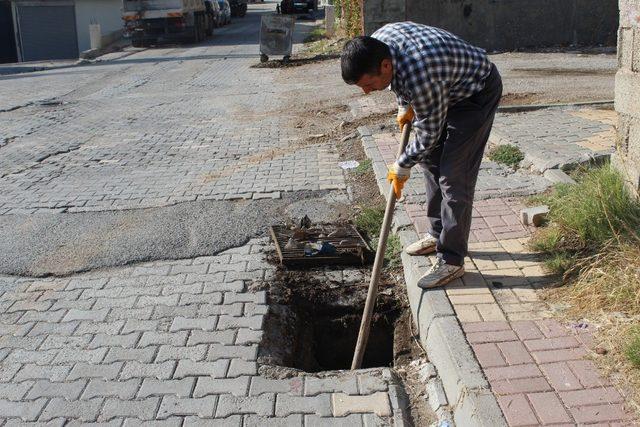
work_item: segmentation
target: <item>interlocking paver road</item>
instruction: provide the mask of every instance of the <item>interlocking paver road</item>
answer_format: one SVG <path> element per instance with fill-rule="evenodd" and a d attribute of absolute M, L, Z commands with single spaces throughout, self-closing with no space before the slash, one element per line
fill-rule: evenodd
<path fill-rule="evenodd" d="M 275 194 L 279 191 L 313 190 L 344 188 L 341 178 L 321 173 L 336 164 L 335 157 L 323 147 L 300 147 L 295 144 L 301 137 L 288 131 L 280 114 L 259 114 L 281 109 L 289 88 L 273 86 L 277 71 L 249 68 L 256 63 L 258 19 L 256 14 L 221 32 L 208 46 L 152 49 L 114 61 L 67 69 L 0 77 L 0 86 L 6 107 L 24 106 L 1 114 L 0 126 L 0 214 L 57 210 L 71 212 L 158 206 L 190 200 L 248 198 Z M 52 97 L 59 103 L 40 104 L 36 101 Z"/>
<path fill-rule="evenodd" d="M 267 240 L 251 240 L 248 245 L 213 256 L 174 261 L 161 261 L 117 269 L 109 269 L 61 278 L 32 279 L 6 276 L 0 278 L 0 303 L 4 309 L 1 314 L 0 417 L 10 425 L 19 421 L 50 422 L 58 426 L 69 420 L 130 425 L 152 420 L 161 421 L 158 425 L 190 424 L 200 422 L 206 425 L 265 425 L 287 422 L 291 425 L 388 425 L 394 415 L 402 416 L 398 400 L 390 390 L 397 384 L 389 369 L 376 369 L 319 376 L 312 374 L 287 377 L 267 377 L 259 375 L 258 350 L 268 309 L 265 291 L 253 292 L 248 289 L 250 283 L 268 278 L 275 269 L 263 259 Z"/>
<path fill-rule="evenodd" d="M 271 376 L 261 372 L 259 353 L 268 305 L 266 291 L 253 292 L 253 285 L 270 278 L 275 268 L 264 260 L 267 241 L 258 239 L 215 255 L 176 260 L 167 252 L 166 260 L 102 269 L 61 277 L 0 276 L 0 425 L 135 425 L 261 426 L 266 425 L 400 425 L 403 417 L 396 378 L 387 368 L 320 375 Z M 250 5 L 250 13 L 200 46 L 162 47 L 141 51 L 117 60 L 69 68 L 0 77 L 0 215 L 82 215 L 86 212 L 158 207 L 196 200 L 280 198 L 284 192 L 342 191 L 346 186 L 330 145 L 297 144 L 303 138 L 286 125 L 290 91 L 301 89 L 276 78 L 278 70 L 249 68 L 259 60 L 257 43 L 260 14 L 274 9 L 276 4 Z"/>

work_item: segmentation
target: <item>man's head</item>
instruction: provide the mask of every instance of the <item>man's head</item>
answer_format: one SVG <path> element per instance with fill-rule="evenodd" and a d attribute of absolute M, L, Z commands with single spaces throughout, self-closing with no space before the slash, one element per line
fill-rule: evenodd
<path fill-rule="evenodd" d="M 376 90 L 382 90 L 389 86 L 392 80 L 393 74 L 393 69 L 390 50 L 386 44 L 374 38 L 366 36 L 360 36 L 354 38 L 345 44 L 341 57 L 341 67 L 343 80 L 348 84 L 356 84 L 366 93 Z"/>

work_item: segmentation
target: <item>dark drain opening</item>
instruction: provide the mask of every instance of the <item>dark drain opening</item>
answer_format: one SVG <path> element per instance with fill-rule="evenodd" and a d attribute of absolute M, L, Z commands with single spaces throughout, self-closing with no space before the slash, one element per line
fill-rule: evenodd
<path fill-rule="evenodd" d="M 317 279 L 303 272 L 283 272 L 277 282 L 270 285 L 270 311 L 267 317 L 266 333 L 261 348 L 261 360 L 263 364 L 283 366 L 297 369 L 307 372 L 316 372 L 330 370 L 350 369 L 360 325 L 368 283 L 348 283 L 334 284 Z M 379 295 L 364 358 L 362 368 L 393 366 L 394 359 L 394 343 L 397 339 L 396 328 L 397 320 L 402 311 L 401 306 L 391 292 Z"/>
<path fill-rule="evenodd" d="M 293 367 L 309 372 L 346 369 L 350 368 L 360 325 L 361 315 L 347 314 L 337 315 L 310 315 L 312 321 L 306 322 L 300 330 L 298 337 L 301 357 L 296 360 Z M 378 314 L 372 325 L 362 366 L 363 368 L 389 366 L 393 365 L 393 349 L 395 313 L 392 319 Z"/>

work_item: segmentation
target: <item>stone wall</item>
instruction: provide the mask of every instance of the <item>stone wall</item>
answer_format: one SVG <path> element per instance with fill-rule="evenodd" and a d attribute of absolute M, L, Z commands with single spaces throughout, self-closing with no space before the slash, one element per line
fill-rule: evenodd
<path fill-rule="evenodd" d="M 618 21 L 618 0 L 419 0 L 365 0 L 364 5 L 365 34 L 370 34 L 385 23 L 407 20 L 431 25 L 445 29 L 458 35 L 470 42 L 491 51 L 499 51 L 560 45 L 600 45 L 615 46 Z"/>
<path fill-rule="evenodd" d="M 618 33 L 618 65 L 619 69 L 616 75 L 615 98 L 615 108 L 618 113 L 618 128 L 617 151 L 613 158 L 613 162 L 623 173 L 630 186 L 637 192 L 640 187 L 640 105 L 638 101 L 640 97 L 640 0 L 620 0 L 620 27 Z"/>

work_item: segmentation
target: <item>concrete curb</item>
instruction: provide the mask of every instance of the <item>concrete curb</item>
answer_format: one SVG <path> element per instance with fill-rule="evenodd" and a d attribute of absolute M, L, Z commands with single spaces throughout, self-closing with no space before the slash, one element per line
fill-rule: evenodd
<path fill-rule="evenodd" d="M 519 105 L 513 105 L 499 106 L 497 111 L 504 113 L 516 113 L 520 112 L 533 111 L 541 109 L 556 108 L 561 108 L 585 106 L 604 106 L 609 105 L 613 106 L 614 102 L 613 100 L 600 100 L 598 101 L 592 101 L 569 103 L 541 104 Z"/>
<path fill-rule="evenodd" d="M 460 426 L 489 426 L 493 427 L 506 426 L 506 421 L 494 395 L 473 352 L 444 290 L 440 289 L 424 291 L 417 286 L 418 279 L 429 266 L 428 257 L 411 257 L 403 252 L 401 256 L 408 296 L 413 318 L 421 344 L 425 348 L 430 361 L 436 368 L 442 381 L 446 396 L 452 409 L 455 423 Z M 365 152 L 372 160 L 374 172 L 382 195 L 387 194 L 385 182 L 386 169 L 368 129 L 364 127 L 358 129 Z M 394 212 L 393 231 L 399 235 L 403 248 L 419 238 L 403 206 L 399 204 Z"/>

